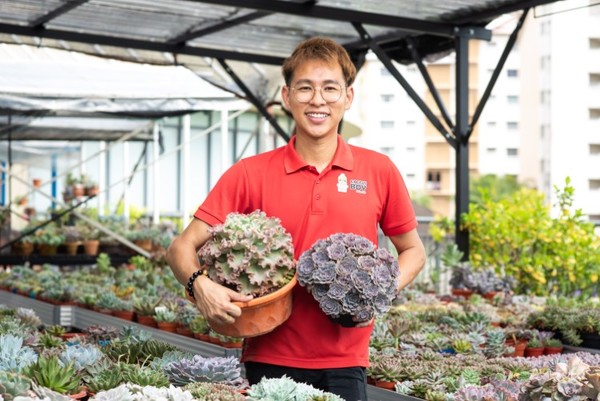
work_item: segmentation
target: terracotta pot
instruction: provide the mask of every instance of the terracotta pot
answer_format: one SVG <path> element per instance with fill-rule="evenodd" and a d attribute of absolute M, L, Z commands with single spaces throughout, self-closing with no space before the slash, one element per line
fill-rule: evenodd
<path fill-rule="evenodd" d="M 210 337 L 208 334 L 200 333 L 193 333 L 193 337 L 200 340 L 207 342 L 210 342 Z"/>
<path fill-rule="evenodd" d="M 473 293 L 473 291 L 468 289 L 452 288 L 451 293 L 452 291 L 452 295 L 457 296 L 463 297 L 466 299 L 470 298 L 470 297 Z"/>
<path fill-rule="evenodd" d="M 137 318 L 137 322 L 143 325 L 150 327 L 157 327 L 156 319 L 152 316 L 140 315 L 138 313 Z"/>
<path fill-rule="evenodd" d="M 118 318 L 129 321 L 132 321 L 134 317 L 134 311 L 121 311 L 113 310 L 112 313 L 112 315 Z"/>
<path fill-rule="evenodd" d="M 176 333 L 177 323 L 175 322 L 157 322 L 157 327 L 162 330 L 169 332 Z"/>
<path fill-rule="evenodd" d="M 179 326 L 176 327 L 176 333 L 187 337 L 194 337 L 194 335 L 192 331 L 187 327 L 179 325 Z"/>
<path fill-rule="evenodd" d="M 397 383 L 393 381 L 379 380 L 375 380 L 375 386 L 386 389 L 391 390 L 395 389 L 395 384 Z"/>
<path fill-rule="evenodd" d="M 68 395 L 69 398 L 78 400 L 86 398 L 88 395 L 87 388 L 85 387 L 83 387 L 81 391 L 79 393 Z"/>
<path fill-rule="evenodd" d="M 561 354 L 563 350 L 563 347 L 544 347 L 543 355 Z"/>
<path fill-rule="evenodd" d="M 242 310 L 241 316 L 237 318 L 233 324 L 224 324 L 208 320 L 210 325 L 215 332 L 232 337 L 244 338 L 258 336 L 270 332 L 283 323 L 290 316 L 292 307 L 292 290 L 297 281 L 296 275 L 285 286 L 274 292 L 261 297 L 256 298 L 244 303 L 235 302 Z"/>
<path fill-rule="evenodd" d="M 95 186 L 91 186 L 93 187 L 86 187 L 84 191 L 85 191 L 85 196 L 87 196 L 89 197 L 97 195 L 99 192 L 99 187 Z"/>
<path fill-rule="evenodd" d="M 11 248 L 12 252 L 20 256 L 27 256 L 31 254 L 33 252 L 34 248 L 33 244 L 29 242 L 16 242 L 11 245 Z"/>
<path fill-rule="evenodd" d="M 243 342 L 241 341 L 237 342 L 222 342 L 221 344 L 224 348 L 233 349 L 237 349 L 242 348 Z"/>
<path fill-rule="evenodd" d="M 493 291 L 483 294 L 482 295 L 483 298 L 488 299 L 493 299 L 498 293 L 498 291 Z"/>
<path fill-rule="evenodd" d="M 151 252 L 153 248 L 153 245 L 152 240 L 146 239 L 142 240 L 135 240 L 134 243 L 139 247 L 146 251 Z"/>
<path fill-rule="evenodd" d="M 71 187 L 71 191 L 74 197 L 80 197 L 84 196 L 85 192 L 84 186 L 80 184 L 76 184 Z"/>
<path fill-rule="evenodd" d="M 39 178 L 33 178 L 32 182 L 34 187 L 36 188 L 40 188 L 41 186 L 42 180 Z"/>
<path fill-rule="evenodd" d="M 544 347 L 537 347 L 535 348 L 526 348 L 525 351 L 524 356 L 527 357 L 537 357 L 543 355 L 544 351 Z"/>
<path fill-rule="evenodd" d="M 505 343 L 506 345 L 514 348 L 514 351 L 511 353 L 506 355 L 506 356 L 515 357 L 521 357 L 525 356 L 525 351 L 527 343 L 527 341 L 525 340 L 518 340 L 516 344 L 513 340 L 507 340 Z"/>
<path fill-rule="evenodd" d="M 66 253 L 69 255 L 76 255 L 80 244 L 79 242 L 65 242 L 64 244 L 66 249 Z"/>
<path fill-rule="evenodd" d="M 56 245 L 43 244 L 39 244 L 39 251 L 40 255 L 45 256 L 53 256 L 57 254 L 58 246 Z"/>
<path fill-rule="evenodd" d="M 93 256 L 97 255 L 98 253 L 100 242 L 99 240 L 86 240 L 84 241 L 83 242 L 84 250 L 86 255 Z"/>

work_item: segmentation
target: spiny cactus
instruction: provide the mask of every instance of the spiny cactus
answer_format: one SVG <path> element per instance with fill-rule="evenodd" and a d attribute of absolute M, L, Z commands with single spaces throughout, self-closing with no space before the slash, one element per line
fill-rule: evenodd
<path fill-rule="evenodd" d="M 31 384 L 31 380 L 24 376 L 16 373 L 0 371 L 0 399 L 4 399 L 6 401 L 12 401 L 15 397 L 19 396 L 24 395 L 26 391 L 30 389 Z"/>
<path fill-rule="evenodd" d="M 241 375 L 241 370 L 237 359 L 234 356 L 205 358 L 200 355 L 195 355 L 190 359 L 183 359 L 177 362 L 173 362 L 164 366 L 164 371 L 173 385 L 182 386 L 192 382 L 207 382 L 224 383 L 237 386 L 243 382 Z"/>
<path fill-rule="evenodd" d="M 208 267 L 208 275 L 212 280 L 243 294 L 250 294 L 254 296 L 261 296 L 272 292 L 286 284 L 293 276 L 295 264 L 293 258 L 293 245 L 291 236 L 281 225 L 281 221 L 275 217 L 268 217 L 263 211 L 257 210 L 247 215 L 236 213 L 229 213 L 224 224 L 215 226 L 210 229 L 211 236 L 198 253 L 200 263 Z"/>

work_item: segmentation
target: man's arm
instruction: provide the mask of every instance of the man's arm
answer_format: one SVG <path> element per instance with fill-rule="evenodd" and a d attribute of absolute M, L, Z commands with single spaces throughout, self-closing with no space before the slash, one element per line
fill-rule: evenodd
<path fill-rule="evenodd" d="M 201 268 L 197 256 L 197 252 L 210 237 L 208 224 L 198 219 L 194 219 L 183 232 L 173 240 L 167 251 L 166 258 L 176 278 L 182 285 L 186 286 L 191 275 Z M 223 323 L 232 323 L 241 313 L 241 309 L 231 302 L 237 301 L 244 302 L 251 300 L 252 296 L 244 296 L 211 280 L 204 275 L 200 275 L 194 282 L 193 286 L 196 305 L 200 312 L 208 319 Z"/>
<path fill-rule="evenodd" d="M 414 279 L 422 269 L 424 265 L 426 257 L 425 250 L 416 228 L 406 233 L 389 237 L 398 252 L 398 262 L 400 271 L 398 291 L 401 290 L 414 280 Z"/>

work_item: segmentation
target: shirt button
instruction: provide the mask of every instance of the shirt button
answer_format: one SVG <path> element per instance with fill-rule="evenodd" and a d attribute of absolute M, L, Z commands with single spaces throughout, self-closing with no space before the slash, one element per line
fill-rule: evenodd
<path fill-rule="evenodd" d="M 317 199 L 315 200 L 319 200 L 320 198 L 320 194 L 317 194 L 315 198 Z"/>

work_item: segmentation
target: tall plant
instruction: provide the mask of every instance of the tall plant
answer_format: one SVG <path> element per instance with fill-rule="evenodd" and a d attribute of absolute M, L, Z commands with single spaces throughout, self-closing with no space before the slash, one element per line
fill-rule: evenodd
<path fill-rule="evenodd" d="M 588 293 L 597 292 L 600 269 L 600 238 L 595 234 L 593 225 L 582 219 L 581 210 L 573 210 L 574 189 L 567 177 L 564 188 L 554 187 L 557 194 L 559 216 L 552 218 L 549 207 L 545 204 L 543 194 L 531 189 L 521 189 L 508 198 L 494 202 L 486 198 L 479 204 L 471 205 L 470 213 L 463 215 L 462 225 L 470 231 L 470 259 L 474 266 L 493 266 L 516 278 L 519 284 L 517 290 L 522 293 L 572 295 L 577 292 Z"/>

